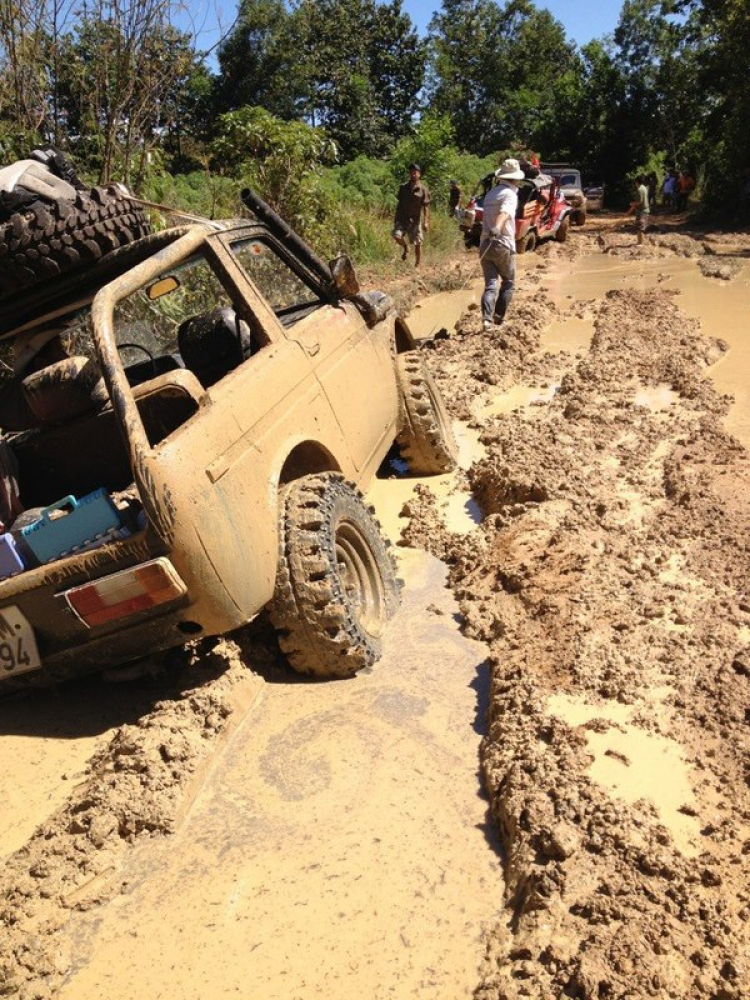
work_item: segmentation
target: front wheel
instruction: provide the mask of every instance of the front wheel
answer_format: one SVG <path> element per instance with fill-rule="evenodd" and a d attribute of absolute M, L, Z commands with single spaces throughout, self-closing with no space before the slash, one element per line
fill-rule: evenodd
<path fill-rule="evenodd" d="M 397 356 L 396 365 L 397 377 L 403 405 L 403 425 L 396 441 L 412 472 L 424 474 L 446 473 L 456 468 L 458 448 L 451 422 L 439 389 L 418 353 L 410 351 Z"/>
<path fill-rule="evenodd" d="M 564 243 L 567 239 L 570 223 L 570 216 L 568 216 L 564 219 L 563 219 L 555 233 L 555 238 L 557 242 Z"/>
<path fill-rule="evenodd" d="M 516 241 L 516 250 L 518 254 L 529 253 L 533 252 L 535 250 L 537 243 L 537 238 L 534 230 L 527 232 L 527 234 Z"/>
<path fill-rule="evenodd" d="M 370 507 L 356 488 L 335 472 L 303 477 L 284 488 L 281 494 L 280 554 L 274 598 L 268 610 L 282 648 L 294 670 L 321 678 L 345 678 L 374 663 L 381 656 L 383 628 L 400 603 L 400 591 L 388 545 Z"/>

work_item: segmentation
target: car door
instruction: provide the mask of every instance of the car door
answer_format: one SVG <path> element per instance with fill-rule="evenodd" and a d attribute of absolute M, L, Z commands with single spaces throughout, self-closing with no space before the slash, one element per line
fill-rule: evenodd
<path fill-rule="evenodd" d="M 297 343 L 304 349 L 347 443 L 350 455 L 358 472 L 369 469 L 393 439 L 398 411 L 398 400 L 391 349 L 390 322 L 383 322 L 370 330 L 356 307 L 350 302 L 329 302 L 321 289 L 308 279 L 302 268 L 295 269 L 294 260 L 270 239 L 260 236 L 231 242 L 231 250 L 271 307 L 290 341 Z"/>

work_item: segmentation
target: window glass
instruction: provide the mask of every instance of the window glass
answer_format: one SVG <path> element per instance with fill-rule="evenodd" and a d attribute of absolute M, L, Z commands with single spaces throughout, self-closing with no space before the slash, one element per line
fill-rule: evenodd
<path fill-rule="evenodd" d="M 302 280 L 274 250 L 268 243 L 259 239 L 251 239 L 232 243 L 232 250 L 246 272 L 274 311 L 279 316 L 291 316 L 299 311 L 307 310 L 320 304 L 321 300 L 319 294 Z"/>
<path fill-rule="evenodd" d="M 218 307 L 231 305 L 228 294 L 204 257 L 195 257 L 168 271 L 118 304 L 115 311 L 115 339 L 118 344 L 137 344 L 155 356 L 177 351 L 177 337 L 181 324 L 191 318 L 210 312 Z M 123 353 L 124 364 L 145 360 L 146 354 L 131 348 L 132 354 Z M 150 288 L 156 297 L 149 296 Z M 167 277 L 175 280 L 166 282 Z"/>

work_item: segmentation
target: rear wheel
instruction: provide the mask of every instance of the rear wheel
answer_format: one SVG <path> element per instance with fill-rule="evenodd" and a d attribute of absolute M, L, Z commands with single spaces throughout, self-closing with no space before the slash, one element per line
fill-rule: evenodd
<path fill-rule="evenodd" d="M 586 209 L 579 209 L 574 213 L 572 221 L 578 226 L 582 226 L 586 223 L 587 214 Z"/>
<path fill-rule="evenodd" d="M 278 633 L 279 645 L 296 671 L 322 678 L 346 678 L 375 662 L 381 656 L 383 628 L 400 603 L 400 592 L 392 558 L 371 506 L 367 504 L 357 489 L 335 473 L 324 473 L 300 478 L 282 491 L 279 562 L 275 596 L 269 608 L 270 618 Z"/>
<path fill-rule="evenodd" d="M 458 448 L 451 422 L 439 389 L 418 353 L 411 351 L 398 355 L 396 364 L 398 381 L 404 408 L 404 423 L 396 441 L 412 472 L 430 474 L 448 472 L 456 467 Z"/>
<path fill-rule="evenodd" d="M 555 233 L 555 238 L 557 242 L 564 243 L 567 239 L 570 223 L 570 216 L 568 216 L 564 219 L 563 219 Z"/>

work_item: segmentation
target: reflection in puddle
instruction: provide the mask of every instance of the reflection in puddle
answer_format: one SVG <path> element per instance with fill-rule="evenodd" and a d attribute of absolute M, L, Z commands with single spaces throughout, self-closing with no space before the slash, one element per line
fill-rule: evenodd
<path fill-rule="evenodd" d="M 687 763 L 677 742 L 653 732 L 647 732 L 629 721 L 636 707 L 611 702 L 601 705 L 592 705 L 580 699 L 564 695 L 553 695 L 548 699 L 547 710 L 572 726 L 581 726 L 595 719 L 603 719 L 612 723 L 601 732 L 590 729 L 586 730 L 588 749 L 594 758 L 589 773 L 593 779 L 617 797 L 631 804 L 645 798 L 655 805 L 661 822 L 670 832 L 678 848 L 688 857 L 698 854 L 697 838 L 701 827 L 698 817 L 681 812 L 683 807 L 693 808 L 695 800 Z M 656 711 L 667 711 L 657 704 Z"/>
<path fill-rule="evenodd" d="M 470 493 L 461 491 L 449 496 L 445 507 L 445 521 L 447 529 L 451 532 L 457 534 L 467 534 L 476 528 L 482 521 L 482 512 Z"/>

